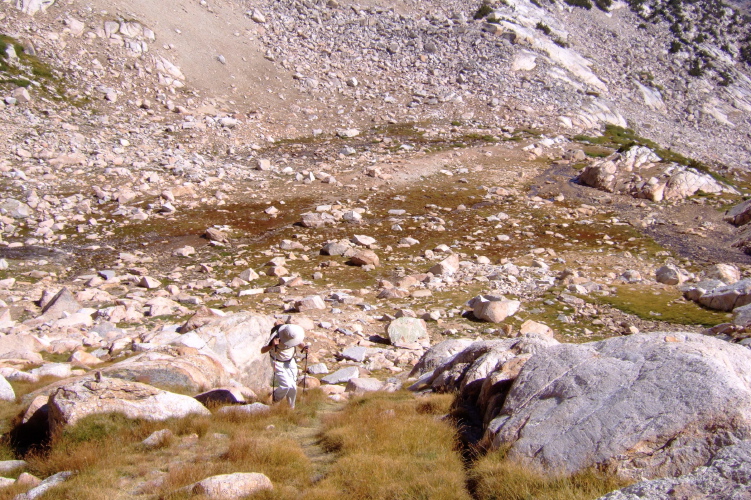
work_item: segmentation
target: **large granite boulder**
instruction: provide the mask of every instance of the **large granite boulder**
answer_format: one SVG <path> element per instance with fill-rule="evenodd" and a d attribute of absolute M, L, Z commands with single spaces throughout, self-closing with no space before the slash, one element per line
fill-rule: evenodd
<path fill-rule="evenodd" d="M 428 387 L 437 392 L 459 392 L 458 403 L 462 405 L 476 408 L 485 425 L 500 412 L 505 396 L 520 370 L 533 354 L 559 344 L 556 340 L 546 335 L 528 334 L 517 338 L 473 342 L 462 350 L 446 357 L 433 370 L 427 371 L 409 388 L 413 390 L 422 390 Z M 441 343 L 428 350 L 420 361 L 423 365 L 432 364 L 429 360 L 438 356 L 442 356 L 447 347 Z"/>
<path fill-rule="evenodd" d="M 163 346 L 134 356 L 101 370 L 106 376 L 121 379 L 141 382 L 165 389 L 180 390 L 196 393 L 225 385 L 228 381 L 227 373 L 222 363 L 214 356 L 201 353 L 196 349 L 183 346 Z"/>
<path fill-rule="evenodd" d="M 195 348 L 199 351 L 221 361 L 228 375 L 246 386 L 259 391 L 267 389 L 271 381 L 272 372 L 268 354 L 261 354 L 261 348 L 267 344 L 270 336 L 270 331 L 274 324 L 273 317 L 247 312 L 223 317 L 181 336 L 172 342 L 173 345 L 183 345 Z"/>
<path fill-rule="evenodd" d="M 563 344 L 541 350 L 527 361 L 507 395 L 500 414 L 487 425 L 485 440 L 494 448 L 508 447 L 508 456 L 559 473 L 573 473 L 597 465 L 625 478 L 653 478 L 685 474 L 706 463 L 722 447 L 751 437 L 751 350 L 696 333 L 654 333 L 616 338 L 585 344 Z"/>
<path fill-rule="evenodd" d="M 427 340 L 429 336 L 426 323 L 425 321 L 419 318 L 403 317 L 399 317 L 390 322 L 386 327 L 386 333 L 388 337 L 393 345 L 400 345 L 413 343 Z"/>
<path fill-rule="evenodd" d="M 145 384 L 112 378 L 102 377 L 91 378 L 87 377 L 60 387 L 50 396 L 48 404 L 48 415 L 50 430 L 53 435 L 63 427 L 74 424 L 83 418 L 92 414 L 120 413 L 129 418 L 161 421 L 173 418 L 180 418 L 190 415 L 210 415 L 209 411 L 202 404 L 192 397 L 171 393 Z"/>
<path fill-rule="evenodd" d="M 675 478 L 658 479 L 641 482 L 603 496 L 598 500 L 660 500 L 673 498 L 727 500 L 733 499 L 737 500 L 751 498 L 751 442 L 743 441 L 736 445 L 732 445 L 721 449 L 710 461 L 707 465 L 697 469 L 692 473 Z"/>

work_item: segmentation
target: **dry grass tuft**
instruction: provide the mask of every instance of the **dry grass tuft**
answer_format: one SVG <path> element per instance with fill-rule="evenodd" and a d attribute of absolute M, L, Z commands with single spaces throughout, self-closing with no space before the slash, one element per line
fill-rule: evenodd
<path fill-rule="evenodd" d="M 476 499 L 483 500 L 525 500 L 534 499 L 567 500 L 588 500 L 597 498 L 609 492 L 626 486 L 630 483 L 611 476 L 607 476 L 595 470 L 587 470 L 571 476 L 555 476 L 543 473 L 525 464 L 506 458 L 504 450 L 489 453 L 477 461 L 470 472 L 470 481 Z"/>
<path fill-rule="evenodd" d="M 307 498 L 410 499 L 453 500 L 470 498 L 464 486 L 465 477 L 462 462 L 456 448 L 455 430 L 449 423 L 436 419 L 434 415 L 446 412 L 451 402 L 445 395 L 418 399 L 409 393 L 374 393 L 351 401 L 344 410 L 331 415 L 324 421 L 324 430 L 321 437 L 323 447 L 340 455 L 324 480 L 312 490 Z"/>
<path fill-rule="evenodd" d="M 297 488 L 309 487 L 312 469 L 310 461 L 297 441 L 290 439 L 284 439 L 248 436 L 230 443 L 228 451 L 222 458 L 244 470 L 264 473 L 273 481 Z"/>

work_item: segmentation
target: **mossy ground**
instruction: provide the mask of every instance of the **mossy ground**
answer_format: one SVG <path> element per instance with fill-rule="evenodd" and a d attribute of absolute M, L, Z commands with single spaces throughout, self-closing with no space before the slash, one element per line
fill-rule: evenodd
<path fill-rule="evenodd" d="M 598 297 L 598 302 L 610 305 L 629 314 L 632 314 L 642 319 L 663 321 L 679 325 L 700 325 L 706 327 L 710 327 L 730 321 L 731 314 L 712 310 L 703 307 L 692 301 L 684 299 L 679 291 L 674 287 L 658 285 L 654 286 L 644 285 L 616 285 L 617 292 L 612 295 Z"/>

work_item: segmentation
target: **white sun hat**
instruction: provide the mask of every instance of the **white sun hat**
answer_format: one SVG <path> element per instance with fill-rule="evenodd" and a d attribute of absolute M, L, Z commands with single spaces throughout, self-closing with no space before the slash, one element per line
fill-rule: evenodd
<path fill-rule="evenodd" d="M 280 327 L 278 331 L 281 344 L 288 348 L 294 347 L 302 343 L 304 339 L 304 330 L 300 325 L 286 324 Z"/>

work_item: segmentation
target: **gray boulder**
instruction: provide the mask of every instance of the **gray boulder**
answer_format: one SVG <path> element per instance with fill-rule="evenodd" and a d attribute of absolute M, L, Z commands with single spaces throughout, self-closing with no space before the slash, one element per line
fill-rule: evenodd
<path fill-rule="evenodd" d="M 383 381 L 373 378 L 353 378 L 348 381 L 345 391 L 353 394 L 360 395 L 369 392 L 375 392 L 383 389 L 385 385 Z"/>
<path fill-rule="evenodd" d="M 643 481 L 603 496 L 598 500 L 662 500 L 668 498 L 706 499 L 713 500 L 744 500 L 750 498 L 751 484 L 751 442 L 743 441 L 738 444 L 722 448 L 710 461 L 706 466 L 698 468 L 692 473 L 675 478 L 658 479 L 647 481 Z"/>
<path fill-rule="evenodd" d="M 155 421 L 161 421 L 173 418 L 180 418 L 190 415 L 210 415 L 209 411 L 199 402 L 191 397 L 167 392 L 145 384 L 106 377 L 96 377 L 77 380 L 59 388 L 50 396 L 48 405 L 49 425 L 53 435 L 65 426 L 73 425 L 84 417 L 95 414 L 119 413 L 133 419 L 138 418 Z"/>
<path fill-rule="evenodd" d="M 19 219 L 24 219 L 30 217 L 34 211 L 27 204 L 11 198 L 0 202 L 0 214 Z"/>
<path fill-rule="evenodd" d="M 404 317 L 400 317 L 390 322 L 386 328 L 386 333 L 392 344 L 405 344 L 417 342 L 428 338 L 427 326 L 424 320 L 416 318 Z"/>
<path fill-rule="evenodd" d="M 410 376 L 420 375 L 433 370 L 438 366 L 465 349 L 475 341 L 463 338 L 461 339 L 450 339 L 439 343 L 431 347 L 421 358 L 411 371 Z"/>
<path fill-rule="evenodd" d="M 691 284 L 685 284 L 679 287 L 686 299 L 696 301 L 705 294 L 719 287 L 726 286 L 725 282 L 714 279 L 706 279 L 697 283 Z"/>
<path fill-rule="evenodd" d="M 321 382 L 325 384 L 335 384 L 347 382 L 354 378 L 359 378 L 359 369 L 355 366 L 350 366 L 337 370 L 337 371 L 326 376 L 321 379 Z"/>
<path fill-rule="evenodd" d="M 508 447 L 509 456 L 549 470 L 570 474 L 594 466 L 603 467 L 624 478 L 652 478 L 685 474 L 706 463 L 721 447 L 751 437 L 751 351 L 743 347 L 698 334 L 686 333 L 654 333 L 615 338 L 586 344 L 562 344 L 541 351 L 527 361 L 507 395 L 500 414 L 488 424 L 484 440 L 494 448 Z"/>
<path fill-rule="evenodd" d="M 724 220 L 736 226 L 741 226 L 747 224 L 751 219 L 751 198 L 733 207 L 727 211 Z"/>
<path fill-rule="evenodd" d="M 459 392 L 458 402 L 463 406 L 475 408 L 483 418 L 484 425 L 494 418 L 501 410 L 501 406 L 510 387 L 524 365 L 531 356 L 552 346 L 558 345 L 557 341 L 546 335 L 528 334 L 517 338 L 474 342 L 459 352 L 447 357 L 431 371 L 425 372 L 409 389 L 414 390 L 422 390 L 428 387 L 437 392 Z M 421 362 L 425 365 L 432 364 L 429 360 L 446 351 L 446 347 L 439 344 L 427 351 Z"/>
<path fill-rule="evenodd" d="M 253 313 L 240 313 L 221 318 L 181 336 L 172 342 L 173 345 L 183 345 L 196 348 L 200 352 L 208 355 L 221 361 L 228 375 L 254 390 L 262 390 L 268 387 L 272 377 L 271 365 L 267 355 L 260 352 L 261 348 L 267 344 L 274 323 L 272 317 Z"/>
<path fill-rule="evenodd" d="M 655 273 L 655 280 L 659 283 L 670 285 L 680 285 L 685 279 L 685 275 L 677 268 L 673 265 L 666 265 L 657 269 Z"/>
<path fill-rule="evenodd" d="M 367 348 L 360 346 L 352 346 L 347 348 L 342 351 L 341 355 L 344 359 L 356 362 L 364 362 L 367 352 Z"/>
<path fill-rule="evenodd" d="M 738 307 L 751 303 L 751 279 L 744 279 L 730 285 L 720 286 L 710 290 L 698 297 L 697 302 L 702 305 L 709 308 L 724 311 L 731 311 Z"/>
<path fill-rule="evenodd" d="M 64 287 L 51 299 L 45 305 L 42 310 L 42 314 L 45 318 L 52 319 L 58 319 L 63 317 L 66 313 L 71 314 L 75 313 L 81 309 L 81 305 L 67 287 Z"/>

